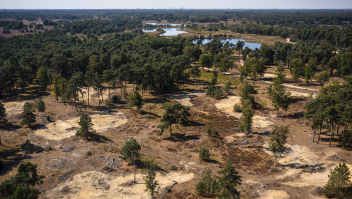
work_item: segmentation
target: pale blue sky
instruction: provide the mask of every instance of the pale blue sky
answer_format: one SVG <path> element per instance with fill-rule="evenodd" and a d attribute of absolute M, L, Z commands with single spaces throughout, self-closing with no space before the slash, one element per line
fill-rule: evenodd
<path fill-rule="evenodd" d="M 140 8 L 155 9 L 175 7 L 177 9 L 183 6 L 184 8 L 211 9 L 217 9 L 228 8 L 232 9 L 241 8 L 264 9 L 278 8 L 279 9 L 300 9 L 304 8 L 309 9 L 352 9 L 352 0 L 177 0 L 173 1 L 169 0 L 0 0 L 0 9 L 123 9 Z"/>

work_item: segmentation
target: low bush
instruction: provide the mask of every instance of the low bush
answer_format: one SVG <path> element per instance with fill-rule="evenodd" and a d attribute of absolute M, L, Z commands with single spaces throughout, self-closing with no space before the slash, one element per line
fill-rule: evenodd
<path fill-rule="evenodd" d="M 209 149 L 203 148 L 202 148 L 199 153 L 199 155 L 200 159 L 204 161 L 204 160 L 208 160 L 210 156 L 210 154 Z"/>

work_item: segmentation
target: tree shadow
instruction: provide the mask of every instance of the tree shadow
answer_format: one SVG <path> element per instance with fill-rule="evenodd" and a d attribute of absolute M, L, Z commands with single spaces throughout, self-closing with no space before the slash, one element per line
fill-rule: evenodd
<path fill-rule="evenodd" d="M 186 135 L 182 133 L 173 133 L 173 137 L 169 137 L 162 139 L 165 140 L 169 140 L 173 142 L 185 142 L 191 140 L 200 140 L 199 135 Z"/>
<path fill-rule="evenodd" d="M 287 118 L 292 119 L 298 119 L 304 117 L 304 112 L 295 112 L 297 113 L 292 113 L 287 115 Z"/>
<path fill-rule="evenodd" d="M 15 168 L 24 160 L 36 158 L 29 155 L 27 154 L 33 154 L 34 152 L 38 153 L 44 151 L 44 148 L 32 144 L 28 142 L 25 143 L 21 145 L 20 144 L 20 148 L 14 148 L 3 146 L 10 149 L 2 150 L 1 153 L 1 157 L 5 157 L 4 160 L 6 157 L 7 161 L 2 161 L 2 165 L 3 167 L 0 172 L 0 175 L 3 175 Z M 24 156 L 21 154 L 17 154 L 22 151 L 21 150 L 25 152 Z M 7 156 L 8 157 L 15 157 L 11 159 L 7 159 Z"/>
<path fill-rule="evenodd" d="M 216 164 L 220 164 L 217 160 L 209 159 L 205 159 L 207 160 L 202 160 L 208 163 Z"/>
<path fill-rule="evenodd" d="M 103 143 L 112 142 L 112 140 L 103 135 L 101 135 L 97 133 L 95 133 L 91 138 L 90 140 L 95 141 L 99 143 Z"/>
<path fill-rule="evenodd" d="M 143 110 L 141 111 L 141 115 L 151 115 L 158 118 L 162 118 L 160 116 L 154 113 Z"/>

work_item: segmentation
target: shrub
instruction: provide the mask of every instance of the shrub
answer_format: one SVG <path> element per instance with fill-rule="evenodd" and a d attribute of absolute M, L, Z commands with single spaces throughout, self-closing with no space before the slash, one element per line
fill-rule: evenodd
<path fill-rule="evenodd" d="M 222 90 L 218 88 L 215 87 L 215 85 L 210 85 L 206 92 L 206 95 L 210 95 L 211 97 L 216 99 L 220 99 L 222 98 L 224 94 Z"/>
<path fill-rule="evenodd" d="M 24 109 L 22 114 L 21 115 L 21 120 L 22 118 L 21 124 L 23 125 L 28 124 L 26 125 L 30 126 L 36 122 L 36 116 L 33 112 L 33 110 L 30 104 L 28 103 L 30 102 L 26 102 L 24 106 Z"/>
<path fill-rule="evenodd" d="M 52 146 L 50 145 L 46 147 L 45 150 L 47 152 L 53 150 Z"/>
<path fill-rule="evenodd" d="M 349 198 L 350 190 L 347 189 L 350 185 L 350 173 L 349 169 L 345 163 L 340 163 L 334 170 L 330 172 L 329 179 L 327 183 L 324 188 L 324 192 L 327 197 L 330 198 Z"/>
<path fill-rule="evenodd" d="M 242 108 L 240 104 L 239 105 L 238 103 L 234 105 L 234 111 L 237 112 L 242 112 Z"/>
<path fill-rule="evenodd" d="M 171 170 L 176 171 L 178 170 L 178 167 L 174 166 L 173 167 L 172 165 Z"/>
<path fill-rule="evenodd" d="M 88 114 L 83 113 L 80 119 L 79 126 L 80 124 L 80 128 L 77 130 L 76 135 L 80 136 L 81 137 L 86 137 L 84 138 L 88 139 L 88 137 L 93 135 L 94 133 L 92 127 L 93 126 L 91 118 Z"/>
<path fill-rule="evenodd" d="M 45 110 L 45 104 L 42 99 L 39 99 L 35 101 L 36 105 L 36 108 L 38 112 L 44 112 Z"/>
<path fill-rule="evenodd" d="M 215 192 L 217 184 L 216 180 L 212 178 L 212 171 L 209 169 L 205 169 L 202 173 L 198 183 L 195 190 L 197 195 L 202 196 L 213 196 Z"/>
<path fill-rule="evenodd" d="M 209 149 L 203 148 L 202 148 L 199 153 L 199 155 L 200 159 L 204 161 L 204 160 L 208 160 L 210 156 Z"/>
<path fill-rule="evenodd" d="M 231 85 L 232 84 L 228 81 L 225 85 L 224 90 L 225 93 L 228 93 Z"/>
<path fill-rule="evenodd" d="M 48 115 L 46 118 L 49 123 L 51 121 L 51 117 Z"/>
<path fill-rule="evenodd" d="M 115 94 L 112 98 L 112 103 L 116 104 L 120 102 L 121 101 L 121 97 Z"/>
<path fill-rule="evenodd" d="M 219 135 L 219 134 L 215 128 L 212 129 L 208 128 L 207 127 L 206 133 L 210 136 L 218 137 Z"/>

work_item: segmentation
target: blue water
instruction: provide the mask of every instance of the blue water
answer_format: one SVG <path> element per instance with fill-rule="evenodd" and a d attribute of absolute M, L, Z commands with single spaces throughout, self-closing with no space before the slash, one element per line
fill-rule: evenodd
<path fill-rule="evenodd" d="M 160 35 L 163 36 L 167 36 L 165 37 L 172 36 L 177 36 L 179 34 L 187 33 L 186 31 L 182 31 L 181 28 L 163 28 L 163 30 L 167 32 L 164 33 Z M 156 29 L 144 29 L 143 32 L 152 32 L 156 31 Z"/>
<path fill-rule="evenodd" d="M 234 43 L 232 44 L 236 45 L 238 41 L 245 41 L 243 49 L 246 47 L 247 47 L 253 50 L 256 48 L 260 48 L 262 44 L 260 43 L 254 43 L 245 42 L 246 41 L 242 39 L 220 39 L 220 40 L 223 44 L 227 42 L 228 41 L 230 43 Z M 202 45 L 203 45 L 210 42 L 211 41 L 213 40 L 211 39 L 205 39 L 202 41 Z M 194 40 L 193 43 L 196 44 L 197 40 Z"/>
<path fill-rule="evenodd" d="M 151 23 L 148 22 L 144 24 L 156 26 L 162 25 L 166 25 L 165 26 L 167 25 L 174 26 L 181 26 L 181 24 L 172 24 L 158 23 Z"/>

